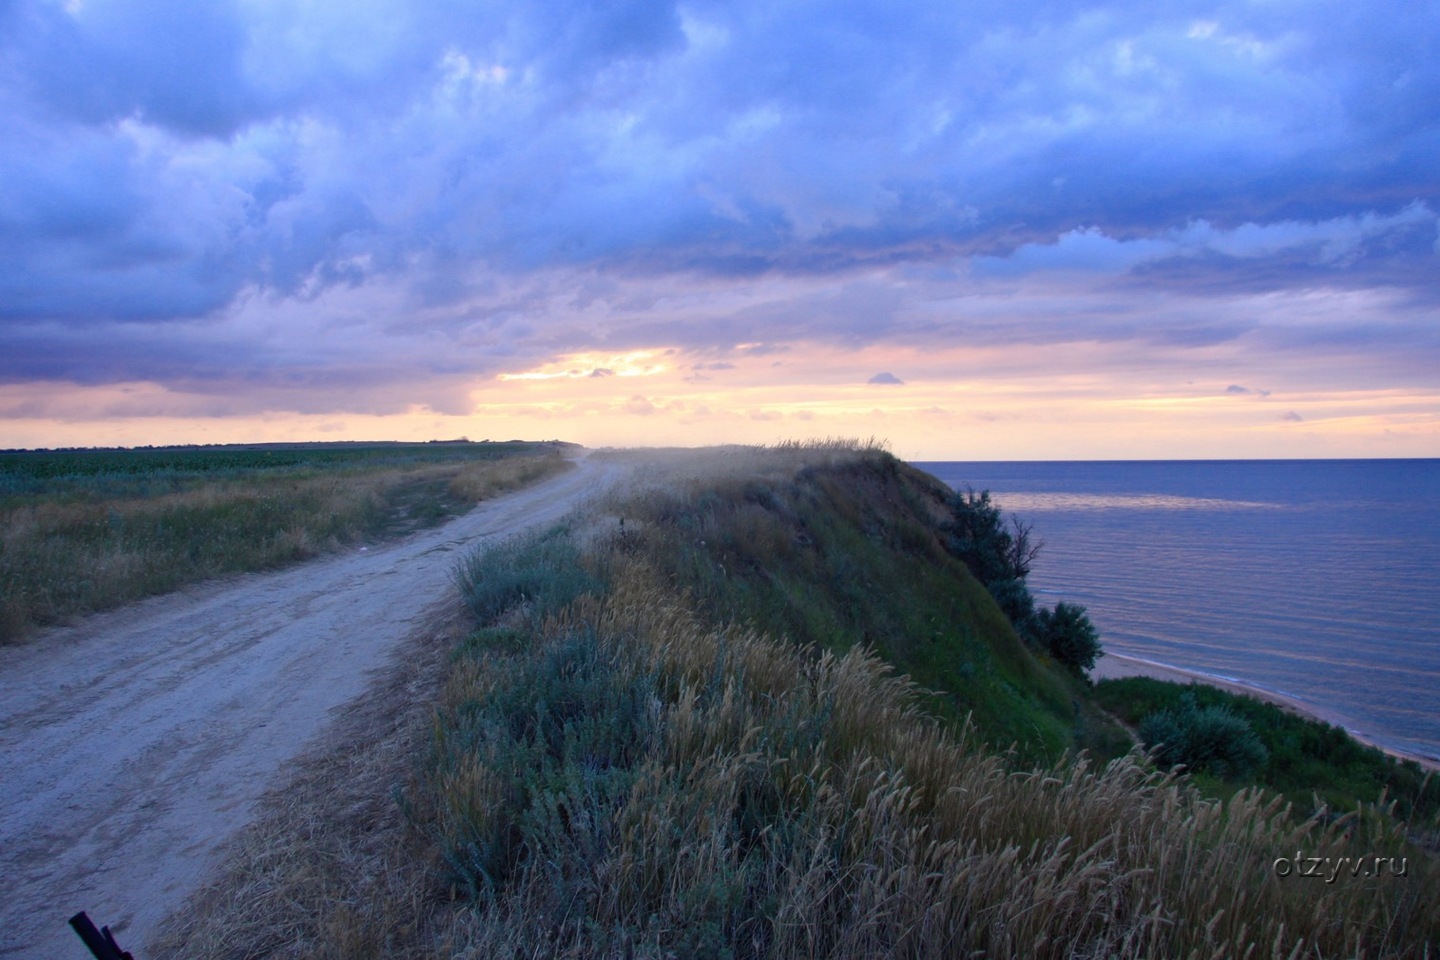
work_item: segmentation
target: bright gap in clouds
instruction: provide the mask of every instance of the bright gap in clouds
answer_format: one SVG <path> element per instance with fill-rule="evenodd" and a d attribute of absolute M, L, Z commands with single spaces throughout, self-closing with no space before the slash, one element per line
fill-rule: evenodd
<path fill-rule="evenodd" d="M 522 372 L 497 374 L 498 381 L 548 380 L 586 378 L 594 379 L 614 376 L 623 377 L 649 377 L 664 373 L 668 368 L 662 363 L 648 363 L 655 358 L 675 351 L 641 350 L 618 355 L 578 354 L 568 356 L 535 369 Z"/>

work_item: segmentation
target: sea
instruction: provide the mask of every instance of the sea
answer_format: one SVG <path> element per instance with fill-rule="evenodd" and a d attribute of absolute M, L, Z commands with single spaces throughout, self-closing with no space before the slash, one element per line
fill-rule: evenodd
<path fill-rule="evenodd" d="M 1016 462 L 916 462 L 917 466 L 957 489 L 989 490 L 999 508 L 1031 525 L 1043 545 L 1027 581 L 1038 602 L 1048 607 L 1061 600 L 1085 606 L 1107 651 L 1284 695 L 1383 748 L 1440 761 L 1440 459 L 1371 460 Z"/>

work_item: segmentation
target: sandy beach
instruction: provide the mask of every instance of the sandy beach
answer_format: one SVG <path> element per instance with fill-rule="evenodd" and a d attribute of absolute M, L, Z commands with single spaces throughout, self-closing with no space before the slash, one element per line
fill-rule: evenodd
<path fill-rule="evenodd" d="M 1299 715 L 1340 727 L 1357 740 L 1380 749 L 1398 759 L 1413 760 L 1426 769 L 1440 773 L 1440 761 L 1391 749 L 1348 727 L 1343 717 L 1310 704 L 1274 691 L 1237 681 L 1139 658 L 1107 652 L 1089 673 L 1092 680 L 1115 679 L 1132 676 L 1141 676 L 1178 683 L 1199 683 L 1217 687 L 1231 693 L 1249 696 L 1273 704 Z"/>

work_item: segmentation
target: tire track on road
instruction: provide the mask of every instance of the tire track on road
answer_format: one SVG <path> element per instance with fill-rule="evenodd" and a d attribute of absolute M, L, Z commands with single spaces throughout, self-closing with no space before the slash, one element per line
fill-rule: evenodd
<path fill-rule="evenodd" d="M 26 646 L 0 649 L 0 874 L 8 887 L 0 903 L 0 957 L 67 958 L 88 955 L 65 921 L 80 908 L 111 927 L 132 952 L 203 881 L 224 841 L 242 827 L 277 772 L 318 736 L 334 712 L 363 694 L 405 639 L 458 602 L 449 574 L 462 549 L 554 522 L 628 472 L 622 465 L 586 458 L 565 474 L 482 504 L 466 515 L 393 544 L 189 589 L 50 631 Z"/>

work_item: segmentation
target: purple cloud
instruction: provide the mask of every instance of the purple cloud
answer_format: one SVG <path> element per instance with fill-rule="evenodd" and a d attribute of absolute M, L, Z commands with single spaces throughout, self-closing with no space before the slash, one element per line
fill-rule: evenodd
<path fill-rule="evenodd" d="M 1440 179 L 1435 173 L 1440 23 L 1424 5 L 1403 4 L 1384 15 L 1336 0 L 1301 7 L 1214 2 L 979 5 L 844 3 L 823 10 L 789 3 L 587 2 L 463 4 L 443 0 L 363 6 L 10 0 L 0 17 L 0 381 L 205 383 L 225 392 L 346 392 L 310 406 L 363 405 L 411 385 L 453 409 L 464 377 L 589 348 L 675 345 L 717 358 L 696 372 L 801 343 L 1016 346 L 1132 343 L 1140 354 L 1244 343 L 1262 351 L 1358 356 L 1368 383 L 1432 381 L 1440 356 L 1433 318 L 1440 301 Z M 1355 294 L 1353 311 L 1321 321 L 1287 312 L 1282 300 Z"/>

